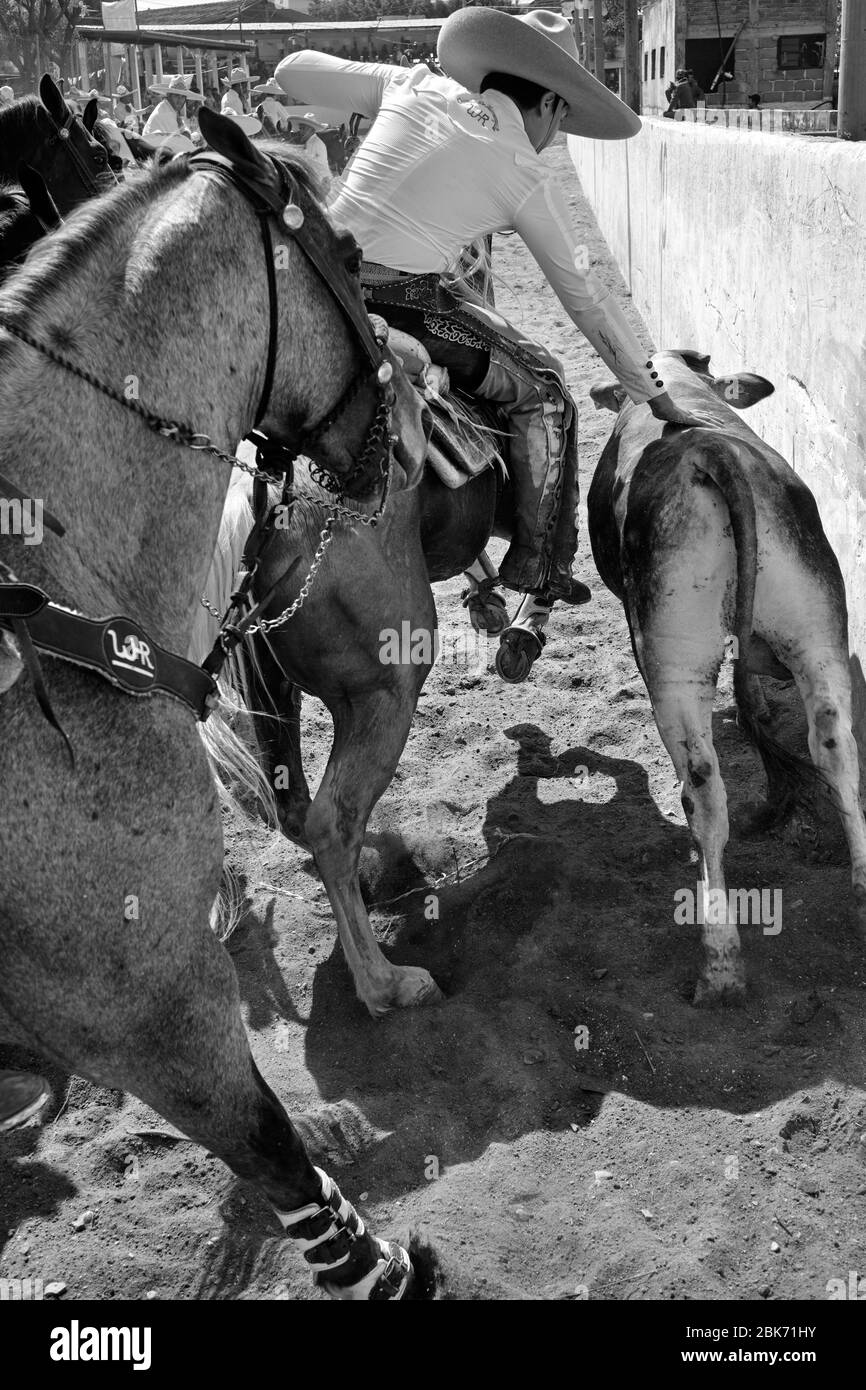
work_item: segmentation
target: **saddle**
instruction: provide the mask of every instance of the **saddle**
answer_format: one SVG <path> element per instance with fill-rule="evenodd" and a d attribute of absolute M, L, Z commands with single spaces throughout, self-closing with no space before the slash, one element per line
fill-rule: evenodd
<path fill-rule="evenodd" d="M 404 372 L 420 394 L 431 413 L 433 422 L 426 463 L 448 488 L 457 489 L 490 467 L 498 466 L 506 477 L 507 436 L 500 414 L 493 406 L 475 399 L 451 393 L 447 369 L 434 363 L 422 344 L 405 332 L 390 328 L 388 344 L 398 359 Z"/>

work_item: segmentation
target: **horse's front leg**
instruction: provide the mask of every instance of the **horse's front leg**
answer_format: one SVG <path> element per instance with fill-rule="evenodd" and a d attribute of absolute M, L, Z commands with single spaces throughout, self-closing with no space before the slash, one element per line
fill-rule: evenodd
<path fill-rule="evenodd" d="M 306 820 L 306 832 L 331 903 L 343 948 L 359 997 L 374 1018 L 391 1009 L 441 1001 L 441 992 L 427 970 L 419 967 L 393 965 L 383 954 L 375 938 L 360 891 L 358 865 L 369 815 L 376 801 L 390 783 L 407 738 L 424 672 L 413 666 L 392 666 L 387 684 L 328 705 L 334 718 L 335 738 L 326 772 Z"/>

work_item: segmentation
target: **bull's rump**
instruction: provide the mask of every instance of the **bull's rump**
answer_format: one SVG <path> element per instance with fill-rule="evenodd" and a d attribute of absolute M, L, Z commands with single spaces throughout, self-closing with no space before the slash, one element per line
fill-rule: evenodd
<path fill-rule="evenodd" d="M 615 499 L 611 489 L 611 515 L 617 534 L 621 592 L 644 664 L 657 662 L 708 671 L 722 660 L 728 635 L 737 633 L 736 616 L 738 573 L 743 574 L 743 555 L 738 568 L 736 533 L 743 537 L 743 525 L 735 526 L 732 510 L 754 507 L 754 593 L 750 627 L 767 641 L 783 664 L 796 668 L 804 648 L 816 645 L 847 653 L 847 618 L 844 588 L 837 560 L 826 538 L 812 493 L 779 456 L 753 447 L 747 440 L 715 439 L 712 450 L 693 435 L 678 456 L 664 439 L 646 448 Z M 709 474 L 713 453 L 724 458 L 725 468 L 714 472 L 726 482 L 723 488 Z"/>

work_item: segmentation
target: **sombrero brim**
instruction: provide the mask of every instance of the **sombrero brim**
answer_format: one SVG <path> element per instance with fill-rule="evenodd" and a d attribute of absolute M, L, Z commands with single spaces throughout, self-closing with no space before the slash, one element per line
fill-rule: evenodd
<path fill-rule="evenodd" d="M 293 121 L 311 126 L 314 130 L 321 131 L 329 128 L 327 122 L 320 119 L 308 107 L 300 106 L 290 106 L 281 108 L 281 115 Z"/>
<path fill-rule="evenodd" d="M 163 97 L 170 95 L 182 96 L 187 100 L 194 102 L 203 102 L 204 98 L 202 95 L 189 89 L 185 91 L 177 87 L 172 87 L 155 84 L 147 88 L 148 93 Z"/>
<path fill-rule="evenodd" d="M 262 122 L 256 117 L 245 113 L 240 115 L 229 108 L 221 113 L 223 115 L 231 119 L 238 124 L 244 133 L 249 136 L 255 135 L 261 132 L 262 128 Z"/>
<path fill-rule="evenodd" d="M 531 25 L 515 17 L 487 7 L 471 7 L 453 12 L 440 31 L 437 49 L 438 60 L 445 73 L 471 92 L 477 92 L 485 76 L 493 72 L 504 72 L 536 83 L 560 95 L 569 105 L 569 113 L 560 126 L 565 133 L 601 140 L 627 139 L 641 130 L 641 119 L 601 82 L 596 79 L 576 60 Z"/>

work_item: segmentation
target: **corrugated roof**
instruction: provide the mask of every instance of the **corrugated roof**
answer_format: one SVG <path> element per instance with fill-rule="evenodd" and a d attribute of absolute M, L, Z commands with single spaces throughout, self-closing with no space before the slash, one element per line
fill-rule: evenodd
<path fill-rule="evenodd" d="M 302 21 L 305 17 L 304 10 L 278 9 L 268 0 L 240 0 L 240 5 L 234 0 L 217 0 L 217 3 L 176 5 L 156 8 L 139 7 L 138 20 L 140 27 L 158 27 L 164 29 L 174 29 L 177 24 L 214 27 L 236 23 L 240 7 L 244 28 L 248 19 L 263 21 L 285 17 L 287 22 Z"/>
<path fill-rule="evenodd" d="M 331 32 L 335 31 L 349 33 L 353 31 L 386 32 L 397 32 L 409 30 L 437 30 L 445 20 L 430 18 L 413 18 L 397 20 L 390 17 L 368 20 L 329 22 L 310 21 L 302 16 L 300 19 L 280 22 L 249 22 L 243 19 L 243 34 L 245 39 L 254 34 L 285 33 Z M 228 34 L 232 29 L 238 33 L 236 17 L 233 25 L 226 23 L 200 23 L 180 24 L 172 21 L 172 31 L 179 34 Z M 162 26 L 143 24 L 139 27 L 148 32 Z"/>

